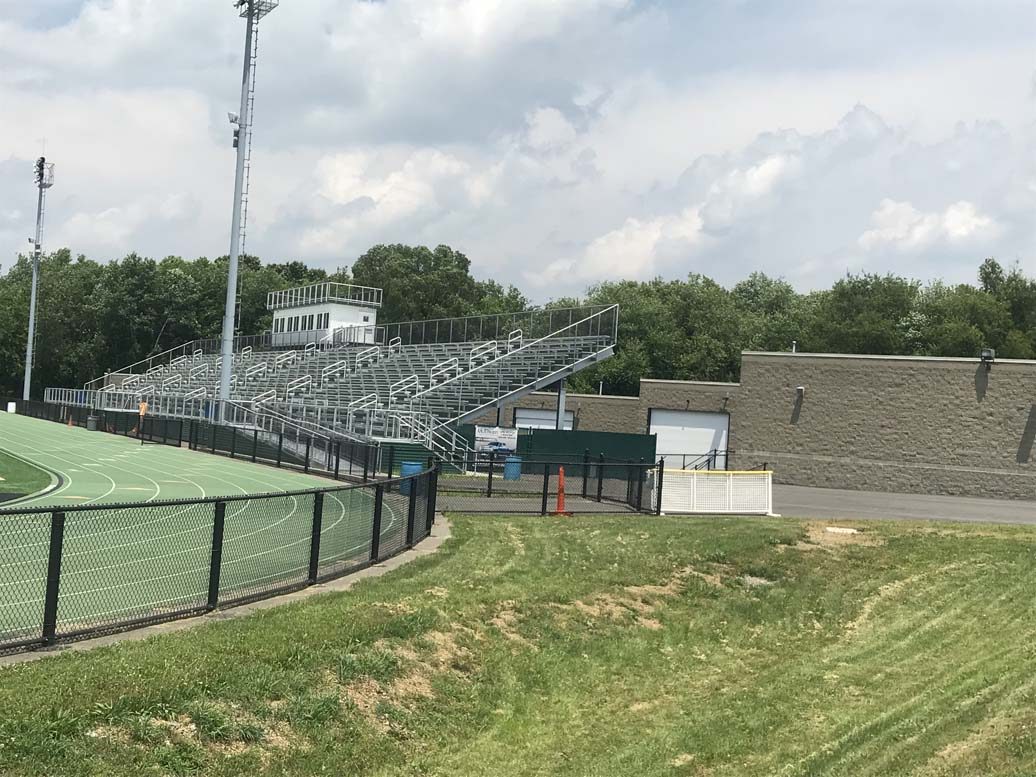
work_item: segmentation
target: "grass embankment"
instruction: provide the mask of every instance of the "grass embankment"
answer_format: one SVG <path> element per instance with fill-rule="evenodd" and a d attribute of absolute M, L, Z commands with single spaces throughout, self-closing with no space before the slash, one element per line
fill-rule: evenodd
<path fill-rule="evenodd" d="M 51 482 L 51 475 L 39 468 L 22 460 L 0 451 L 0 509 L 5 500 L 34 493 L 48 486 Z"/>
<path fill-rule="evenodd" d="M 854 775 L 1030 775 L 1036 773 L 1036 609 L 1036 530 L 1016 527 L 867 524 L 858 536 L 826 532 L 823 525 L 761 519 L 709 520 L 614 516 L 560 519 L 456 517 L 453 540 L 438 553 L 350 591 L 154 640 L 0 670 L 0 773 L 7 775 L 193 774 L 216 775 Z"/>

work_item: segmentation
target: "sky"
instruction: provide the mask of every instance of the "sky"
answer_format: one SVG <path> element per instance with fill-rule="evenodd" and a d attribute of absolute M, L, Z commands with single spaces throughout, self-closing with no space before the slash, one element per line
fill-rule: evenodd
<path fill-rule="evenodd" d="M 269 261 L 301 260 L 330 270 L 348 266 L 374 243 L 447 244 L 469 255 L 474 275 L 520 286 L 535 302 L 578 293 L 601 281 L 705 274 L 728 286 L 756 270 L 784 278 L 801 290 L 824 287 L 848 272 L 891 272 L 925 280 L 974 281 L 978 264 L 988 255 L 1036 274 L 1036 9 L 1029 0 L 795 0 L 286 0 L 260 24 L 247 250 Z M 227 111 L 237 110 L 245 24 L 226 0 L 0 0 L 0 266 L 10 266 L 34 230 L 33 162 L 44 147 L 57 171 L 48 200 L 45 251 L 62 247 L 104 262 L 134 252 L 149 256 L 218 256 L 228 253 L 234 165 Z"/>

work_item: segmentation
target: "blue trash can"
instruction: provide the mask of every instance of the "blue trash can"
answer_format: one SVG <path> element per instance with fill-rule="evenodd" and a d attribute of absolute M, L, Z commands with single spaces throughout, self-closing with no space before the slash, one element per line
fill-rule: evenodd
<path fill-rule="evenodd" d="M 515 456 L 509 456 L 505 459 L 504 470 L 504 481 L 517 481 L 521 480 L 522 462 L 521 457 Z"/>
<path fill-rule="evenodd" d="M 424 466 L 421 462 L 407 461 L 403 461 L 401 465 L 400 473 L 401 477 L 406 477 L 418 474 L 423 471 Z M 409 496 L 410 492 L 411 481 L 402 482 L 399 489 L 401 494 Z"/>

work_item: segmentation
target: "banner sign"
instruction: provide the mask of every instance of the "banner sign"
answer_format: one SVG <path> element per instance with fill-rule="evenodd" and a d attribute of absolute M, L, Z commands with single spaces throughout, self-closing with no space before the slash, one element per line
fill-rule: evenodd
<path fill-rule="evenodd" d="M 514 428 L 475 426 L 475 452 L 514 453 L 517 447 L 518 435 L 518 430 Z"/>

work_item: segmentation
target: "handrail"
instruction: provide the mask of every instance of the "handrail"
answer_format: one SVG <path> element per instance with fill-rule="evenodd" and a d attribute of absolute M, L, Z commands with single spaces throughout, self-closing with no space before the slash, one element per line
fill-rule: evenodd
<path fill-rule="evenodd" d="M 460 367 L 458 359 L 454 357 L 431 367 L 429 373 L 429 379 L 430 385 L 435 385 L 439 379 L 445 376 L 448 377 L 452 371 L 459 371 Z"/>
<path fill-rule="evenodd" d="M 253 346 L 247 346 L 242 348 L 239 355 L 243 359 L 250 359 L 253 354 Z"/>
<path fill-rule="evenodd" d="M 613 310 L 617 312 L 619 305 L 610 305 L 586 318 L 568 325 L 547 335 L 527 342 L 514 351 L 499 355 L 494 359 L 477 366 L 476 370 L 484 370 L 504 359 L 510 358 L 515 354 L 532 348 L 541 343 L 556 337 L 565 331 L 579 326 L 592 319 Z M 415 399 L 434 390 L 438 391 L 447 385 L 464 377 L 475 370 L 469 370 L 442 383 L 428 388 L 412 397 Z M 614 336 L 611 341 L 614 343 Z"/>
<path fill-rule="evenodd" d="M 347 360 L 340 360 L 320 370 L 321 372 L 321 383 L 323 384 L 328 378 L 336 376 L 340 374 L 348 372 L 349 364 Z"/>
<path fill-rule="evenodd" d="M 171 387 L 179 388 L 182 384 L 182 375 L 176 374 L 162 381 L 162 387 L 163 391 Z"/>
<path fill-rule="evenodd" d="M 190 369 L 189 376 L 189 380 L 192 381 L 199 376 L 203 376 L 207 377 L 209 373 L 209 364 L 203 364 Z"/>
<path fill-rule="evenodd" d="M 245 373 L 245 379 L 250 380 L 259 375 L 267 376 L 269 369 L 269 362 L 262 362 L 247 369 Z"/>
<path fill-rule="evenodd" d="M 349 403 L 346 407 L 347 410 L 352 411 L 364 410 L 378 407 L 379 398 L 376 393 L 371 393 Z"/>
<path fill-rule="evenodd" d="M 508 352 L 521 347 L 523 338 L 523 329 L 516 329 L 508 334 L 507 343 L 507 350 Z"/>
<path fill-rule="evenodd" d="M 312 384 L 312 375 L 307 374 L 289 382 L 285 389 L 285 396 L 287 397 L 291 396 L 299 390 L 303 388 L 310 388 Z"/>
<path fill-rule="evenodd" d="M 192 361 L 204 356 L 204 349 L 195 349 L 192 354 Z"/>
<path fill-rule="evenodd" d="M 402 345 L 402 341 L 401 337 L 397 336 L 389 340 L 387 347 L 389 355 L 395 354 L 400 352 Z"/>
<path fill-rule="evenodd" d="M 146 396 L 151 396 L 155 394 L 156 390 L 155 386 L 152 384 L 143 387 L 134 392 L 136 395 L 141 397 Z"/>
<path fill-rule="evenodd" d="M 182 355 L 174 359 L 169 362 L 170 368 L 178 368 L 184 364 L 188 361 L 188 357 L 186 355 Z"/>
<path fill-rule="evenodd" d="M 255 404 L 259 404 L 277 399 L 277 393 L 275 389 L 270 389 L 256 396 L 251 399 L 251 402 Z"/>
<path fill-rule="evenodd" d="M 376 362 L 380 356 L 380 346 L 373 346 L 366 349 L 357 354 L 355 360 L 356 369 L 359 370 L 362 364 L 364 364 L 369 361 L 372 362 Z"/>
<path fill-rule="evenodd" d="M 493 361 L 499 352 L 497 340 L 491 340 L 475 347 L 470 351 L 468 360 L 469 370 L 474 368 L 475 364 L 480 360 Z"/>
<path fill-rule="evenodd" d="M 317 344 L 314 342 L 310 342 L 305 345 L 304 350 L 304 354 L 307 358 L 311 355 L 317 351 Z"/>
<path fill-rule="evenodd" d="M 207 397 L 207 389 L 204 387 L 200 387 L 187 392 L 184 396 L 184 400 L 189 400 Z"/>
<path fill-rule="evenodd" d="M 389 405 L 394 404 L 396 396 L 402 396 L 405 398 L 410 398 L 414 390 L 420 390 L 420 382 L 418 376 L 414 374 L 392 384 L 389 391 Z"/>

